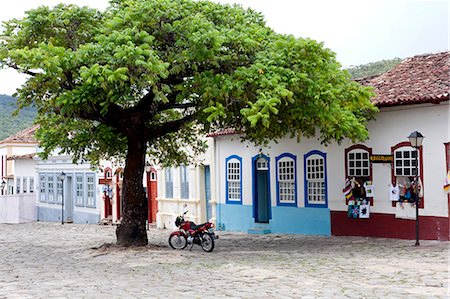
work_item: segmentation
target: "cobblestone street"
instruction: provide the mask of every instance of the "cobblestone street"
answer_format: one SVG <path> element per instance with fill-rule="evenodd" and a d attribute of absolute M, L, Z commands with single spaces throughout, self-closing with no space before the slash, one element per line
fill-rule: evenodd
<path fill-rule="evenodd" d="M 144 248 L 121 249 L 116 247 L 99 247 L 105 243 L 115 242 L 115 227 L 107 226 L 46 223 L 9 225 L 0 223 L 0 298 L 325 298 L 449 298 L 449 242 L 421 241 L 421 247 L 415 247 L 413 240 L 380 239 L 352 237 L 328 237 L 289 235 L 251 235 L 218 231 L 220 237 L 213 252 L 206 253 L 198 246 L 180 251 L 169 248 L 167 242 L 170 230 L 151 229 L 148 233 L 151 245 Z"/>

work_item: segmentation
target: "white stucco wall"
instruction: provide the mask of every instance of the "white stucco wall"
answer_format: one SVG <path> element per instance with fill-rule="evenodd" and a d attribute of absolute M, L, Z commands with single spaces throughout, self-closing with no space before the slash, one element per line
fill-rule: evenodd
<path fill-rule="evenodd" d="M 408 141 L 409 134 L 416 130 L 422 133 L 425 137 L 423 144 L 424 200 L 425 206 L 420 215 L 448 217 L 447 197 L 443 190 L 446 171 L 444 143 L 450 141 L 449 126 L 449 102 L 445 102 L 438 105 L 428 104 L 388 108 L 384 108 L 377 116 L 377 120 L 370 122 L 369 127 L 370 139 L 363 143 L 366 147 L 372 147 L 372 154 L 391 154 L 391 147 L 401 142 Z M 304 206 L 304 155 L 313 149 L 327 153 L 328 201 L 328 207 L 332 210 L 346 211 L 347 207 L 342 191 L 345 178 L 345 157 L 344 150 L 353 144 L 347 140 L 340 145 L 334 144 L 322 146 L 318 140 L 302 138 L 299 144 L 296 139 L 285 138 L 277 143 L 270 143 L 267 148 L 262 149 L 262 153 L 270 157 L 270 184 L 272 205 L 276 206 L 276 196 L 275 157 L 283 153 L 290 153 L 297 156 L 297 200 L 299 208 Z M 217 169 L 215 185 L 218 189 L 216 195 L 220 203 L 225 203 L 225 159 L 233 154 L 242 157 L 242 185 L 243 204 L 252 205 L 252 175 L 251 158 L 260 152 L 260 148 L 256 148 L 248 143 L 241 143 L 238 135 L 216 136 L 216 145 Z M 374 204 L 370 212 L 395 214 L 395 210 L 388 198 L 388 186 L 391 182 L 391 164 L 373 164 L 373 181 L 375 185 L 375 193 Z"/>
<path fill-rule="evenodd" d="M 18 195 L 8 195 L 0 196 L 0 223 L 18 223 L 31 222 L 36 220 L 36 198 L 34 194 L 20 194 Z"/>
<path fill-rule="evenodd" d="M 214 182 L 215 174 L 214 138 L 205 138 L 209 148 L 204 154 L 196 158 L 195 164 L 187 166 L 189 190 L 189 199 L 181 199 L 181 184 L 180 167 L 172 168 L 173 186 L 173 198 L 166 198 L 166 180 L 165 169 L 157 167 L 158 175 L 158 201 L 157 228 L 175 228 L 174 223 L 176 216 L 180 215 L 185 210 L 184 205 L 187 205 L 186 209 L 189 211 L 186 216 L 186 219 L 199 223 L 209 221 L 215 222 L 215 210 L 216 200 L 214 195 L 216 191 Z M 212 218 L 206 219 L 205 181 L 204 166 L 206 165 L 210 166 Z"/>

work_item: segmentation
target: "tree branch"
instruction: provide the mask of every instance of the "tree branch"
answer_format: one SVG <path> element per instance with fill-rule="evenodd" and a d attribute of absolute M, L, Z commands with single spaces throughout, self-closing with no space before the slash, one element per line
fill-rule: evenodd
<path fill-rule="evenodd" d="M 9 63 L 5 64 L 9 67 L 10 67 L 19 71 L 20 72 L 34 77 L 34 76 L 38 75 L 38 73 L 32 72 L 28 70 L 21 69 L 20 67 L 15 64 L 7 64 Z"/>
<path fill-rule="evenodd" d="M 192 114 L 183 117 L 183 118 L 161 124 L 157 127 L 149 128 L 148 129 L 155 133 L 149 134 L 149 138 L 151 139 L 155 139 L 164 136 L 164 135 L 178 131 L 182 126 L 196 118 L 198 113 L 197 112 Z"/>
<path fill-rule="evenodd" d="M 198 106 L 196 105 L 198 104 L 191 102 L 187 103 L 161 103 L 158 107 L 158 111 L 162 111 L 170 109 L 185 109 L 194 107 Z"/>

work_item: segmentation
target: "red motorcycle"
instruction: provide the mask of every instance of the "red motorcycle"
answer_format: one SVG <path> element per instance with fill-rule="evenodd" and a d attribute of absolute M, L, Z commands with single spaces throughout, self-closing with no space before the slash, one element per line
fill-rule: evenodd
<path fill-rule="evenodd" d="M 187 212 L 186 210 L 184 213 L 176 218 L 175 224 L 179 229 L 178 231 L 172 232 L 169 238 L 169 244 L 171 248 L 176 249 L 184 249 L 189 244 L 191 244 L 190 251 L 194 244 L 200 245 L 204 251 L 208 252 L 212 252 L 214 248 L 214 239 L 218 239 L 218 236 L 213 232 L 214 224 L 209 222 L 198 225 L 191 221 L 185 221 L 184 216 Z"/>

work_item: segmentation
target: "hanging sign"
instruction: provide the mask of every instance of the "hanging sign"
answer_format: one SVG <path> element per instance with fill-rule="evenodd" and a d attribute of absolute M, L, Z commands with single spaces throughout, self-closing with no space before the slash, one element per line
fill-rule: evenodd
<path fill-rule="evenodd" d="M 370 161 L 373 163 L 393 163 L 393 155 L 371 155 L 370 157 Z"/>
<path fill-rule="evenodd" d="M 101 185 L 110 184 L 112 181 L 112 179 L 110 178 L 99 178 L 99 184 Z"/>

